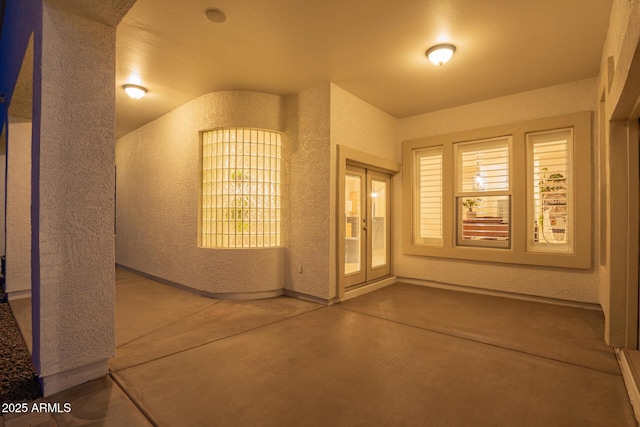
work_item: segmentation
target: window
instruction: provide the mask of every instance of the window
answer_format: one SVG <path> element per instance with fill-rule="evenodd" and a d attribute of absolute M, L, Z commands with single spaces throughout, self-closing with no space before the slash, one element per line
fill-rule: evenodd
<path fill-rule="evenodd" d="M 414 154 L 415 168 L 416 172 L 415 179 L 415 186 L 417 195 L 417 199 L 415 217 L 415 243 L 437 245 L 441 246 L 443 233 L 442 216 L 442 146 L 421 150 L 417 150 Z"/>
<path fill-rule="evenodd" d="M 532 251 L 538 251 L 564 253 L 571 253 L 573 249 L 573 185 L 572 174 L 570 168 L 572 161 L 572 129 L 566 129 L 548 132 L 527 134 L 528 197 L 528 249 Z"/>
<path fill-rule="evenodd" d="M 280 245 L 280 217 L 281 203 L 280 182 L 281 160 L 281 134 L 274 132 L 252 129 L 219 129 L 202 133 L 202 169 L 200 239 L 201 246 L 219 248 L 245 248 L 272 247 Z"/>
<path fill-rule="evenodd" d="M 510 137 L 502 137 L 494 139 L 455 144 L 456 158 L 456 195 L 457 231 L 456 244 L 460 246 L 471 246 L 508 248 L 510 241 L 510 202 L 511 198 L 509 172 Z"/>
<path fill-rule="evenodd" d="M 403 184 L 403 209 L 403 224 L 412 224 L 403 228 L 403 250 L 405 254 L 487 261 L 576 268 L 591 268 L 591 112 L 563 116 L 403 142 L 403 159 L 405 166 Z"/>

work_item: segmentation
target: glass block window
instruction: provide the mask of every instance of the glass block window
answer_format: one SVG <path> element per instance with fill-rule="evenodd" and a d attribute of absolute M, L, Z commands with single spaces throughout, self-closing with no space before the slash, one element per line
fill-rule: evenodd
<path fill-rule="evenodd" d="M 226 248 L 254 248 L 279 246 L 281 234 L 281 135 L 276 132 L 253 129 L 218 129 L 202 133 L 202 176 L 200 236 L 200 243 L 203 247 Z"/>
<path fill-rule="evenodd" d="M 443 210 L 442 147 L 435 147 L 414 151 L 415 188 L 416 198 L 414 219 L 414 242 L 429 245 L 443 245 Z"/>

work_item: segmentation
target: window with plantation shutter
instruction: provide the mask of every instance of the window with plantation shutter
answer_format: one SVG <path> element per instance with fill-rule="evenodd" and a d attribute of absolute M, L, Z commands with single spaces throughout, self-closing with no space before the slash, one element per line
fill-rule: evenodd
<path fill-rule="evenodd" d="M 424 137 L 403 142 L 403 226 L 402 231 L 403 253 L 409 255 L 544 266 L 587 269 L 592 268 L 592 112 L 582 112 L 485 128 Z"/>
<path fill-rule="evenodd" d="M 432 245 L 442 245 L 443 228 L 442 165 L 442 147 L 436 147 L 423 150 L 419 150 L 414 153 L 415 168 L 417 172 L 415 176 L 416 180 L 415 187 L 417 195 L 417 199 L 414 226 L 414 241 L 418 243 Z"/>
<path fill-rule="evenodd" d="M 510 185 L 509 156 L 511 141 L 511 137 L 501 137 L 488 140 L 468 142 L 455 144 L 457 162 L 456 163 L 456 215 L 457 233 L 456 244 L 460 246 L 476 246 L 509 248 L 510 244 L 510 204 L 511 200 Z"/>
<path fill-rule="evenodd" d="M 528 166 L 528 210 L 527 217 L 528 250 L 535 252 L 548 252 L 569 253 L 573 251 L 573 181 L 570 167 L 572 163 L 573 129 L 562 129 L 547 132 L 531 133 L 526 135 Z"/>

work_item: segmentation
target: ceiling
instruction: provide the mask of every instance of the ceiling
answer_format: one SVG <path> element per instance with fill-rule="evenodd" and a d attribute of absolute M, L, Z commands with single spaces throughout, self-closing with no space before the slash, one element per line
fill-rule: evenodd
<path fill-rule="evenodd" d="M 611 8 L 611 0 L 397 0 L 214 0 L 138 0 L 117 28 L 117 65 L 116 134 L 121 136 L 205 93 L 227 90 L 246 90 L 288 95 L 328 82 L 332 82 L 393 116 L 401 118 L 492 98 L 597 76 Z M 424 55 L 425 50 L 440 41 L 457 45 L 456 53 L 450 62 L 440 67 L 432 65 Z M 126 83 L 139 83 L 150 91 L 140 100 L 130 100 L 119 87 Z M 210 8 L 221 9 L 227 16 L 227 21 L 219 25 L 206 20 L 204 11 Z"/>

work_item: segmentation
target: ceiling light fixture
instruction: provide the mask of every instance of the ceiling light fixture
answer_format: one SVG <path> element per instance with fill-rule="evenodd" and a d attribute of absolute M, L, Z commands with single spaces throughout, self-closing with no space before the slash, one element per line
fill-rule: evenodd
<path fill-rule="evenodd" d="M 225 13 L 218 9 L 208 9 L 205 11 L 205 15 L 208 20 L 215 23 L 223 23 L 225 22 L 227 18 L 225 14 Z"/>
<path fill-rule="evenodd" d="M 130 97 L 134 99 L 139 99 L 143 97 L 144 97 L 147 92 L 147 89 L 141 86 L 132 84 L 126 84 L 122 86 L 124 87 L 123 88 L 128 95 Z"/>
<path fill-rule="evenodd" d="M 427 50 L 425 54 L 433 64 L 441 66 L 445 63 L 450 60 L 454 53 L 456 49 L 455 45 L 449 44 L 440 44 L 432 47 Z"/>

